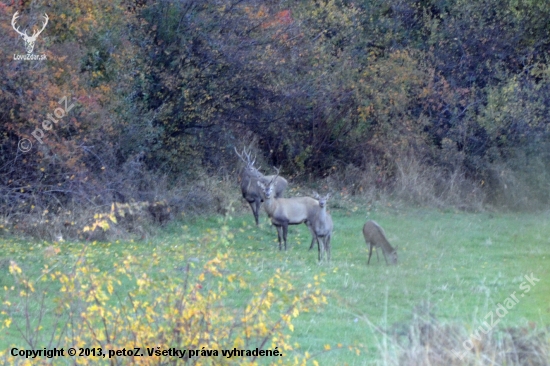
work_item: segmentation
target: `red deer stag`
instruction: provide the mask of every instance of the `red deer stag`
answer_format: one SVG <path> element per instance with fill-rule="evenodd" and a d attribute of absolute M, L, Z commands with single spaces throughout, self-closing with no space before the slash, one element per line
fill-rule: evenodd
<path fill-rule="evenodd" d="M 235 152 L 244 163 L 246 165 L 239 171 L 239 176 L 242 194 L 243 198 L 248 202 L 251 208 L 257 225 L 259 224 L 259 214 L 262 201 L 262 194 L 257 182 L 262 182 L 266 184 L 272 180 L 275 176 L 265 176 L 260 173 L 258 169 L 254 167 L 255 159 L 251 159 L 251 153 L 243 149 L 242 153 L 239 153 L 235 147 Z M 277 198 L 281 197 L 288 184 L 285 178 L 277 176 L 275 180 L 275 197 Z"/>

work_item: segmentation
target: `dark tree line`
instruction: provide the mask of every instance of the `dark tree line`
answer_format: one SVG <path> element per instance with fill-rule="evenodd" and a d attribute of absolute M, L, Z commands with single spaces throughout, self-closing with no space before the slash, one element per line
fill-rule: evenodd
<path fill-rule="evenodd" d="M 414 161 L 418 173 L 438 174 L 439 179 L 432 189 L 442 197 L 458 174 L 466 184 L 458 196 L 467 201 L 471 189 L 484 191 L 486 202 L 518 207 L 548 204 L 550 75 L 549 62 L 550 3 L 522 0 L 472 2 L 463 0 L 380 1 L 194 1 L 152 0 L 82 3 L 66 0 L 32 8 L 26 4 L 0 5 L 2 44 L 0 52 L 5 61 L 0 71 L 3 82 L 0 91 L 0 196 L 3 213 L 28 212 L 34 208 L 61 207 L 71 201 L 99 206 L 114 201 L 145 200 L 160 174 L 174 185 L 191 183 L 201 175 L 220 176 L 234 171 L 237 161 L 232 147 L 253 146 L 271 165 L 282 166 L 284 174 L 295 179 L 345 177 L 344 183 L 367 189 L 370 183 L 389 192 L 398 189 Z M 23 14 L 21 21 L 32 26 L 41 13 L 49 13 L 51 21 L 34 51 L 48 55 L 47 61 L 33 62 L 11 61 L 10 55 L 22 51 L 22 43 L 9 24 L 15 10 Z M 28 137 L 64 94 L 77 106 L 64 120 L 46 133 L 45 144 L 35 143 L 31 151 L 24 154 L 17 148 L 20 140 Z"/>

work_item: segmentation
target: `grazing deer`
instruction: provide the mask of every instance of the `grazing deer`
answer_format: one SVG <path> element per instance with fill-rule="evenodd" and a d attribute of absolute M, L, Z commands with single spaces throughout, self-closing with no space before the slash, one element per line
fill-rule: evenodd
<path fill-rule="evenodd" d="M 375 246 L 382 249 L 385 260 L 388 265 L 388 262 L 386 255 L 387 253 L 390 258 L 390 264 L 397 264 L 397 251 L 398 247 L 393 248 L 390 244 L 386 238 L 384 231 L 375 221 L 370 220 L 366 222 L 363 228 L 363 233 L 366 243 L 370 245 L 369 250 L 369 254 L 368 263 L 369 265 L 372 253 L 373 246 Z M 376 252 L 378 260 L 379 261 L 378 249 Z"/>
<path fill-rule="evenodd" d="M 262 199 L 262 195 L 261 190 L 257 183 L 259 180 L 265 184 L 269 183 L 275 176 L 265 176 L 260 173 L 258 169 L 254 167 L 255 159 L 251 159 L 251 154 L 244 149 L 240 155 L 236 148 L 235 149 L 236 153 L 245 164 L 239 173 L 239 177 L 241 185 L 242 196 L 249 204 L 252 210 L 255 219 L 256 225 L 259 225 L 259 215 Z M 277 176 L 275 180 L 275 197 L 277 198 L 281 197 L 288 184 L 285 178 Z"/>
<path fill-rule="evenodd" d="M 267 214 L 270 218 L 272 223 L 277 229 L 279 246 L 279 250 L 281 250 L 281 242 L 284 241 L 285 251 L 287 248 L 287 237 L 288 225 L 296 225 L 305 223 L 315 239 L 311 223 L 319 208 L 319 202 L 310 197 L 278 198 L 274 197 L 274 193 L 275 183 L 279 173 L 277 168 L 277 175 L 266 185 L 260 181 L 256 182 L 262 190 L 264 201 L 264 207 Z"/>
<path fill-rule="evenodd" d="M 323 252 L 326 253 L 327 261 L 330 261 L 331 250 L 330 246 L 330 242 L 333 229 L 333 222 L 330 214 L 326 210 L 326 205 L 330 195 L 330 193 L 323 197 L 320 196 L 314 191 L 314 198 L 318 200 L 318 204 L 320 208 L 316 213 L 311 223 L 311 225 L 315 237 L 314 238 L 317 242 L 319 257 L 319 262 L 322 262 Z"/>

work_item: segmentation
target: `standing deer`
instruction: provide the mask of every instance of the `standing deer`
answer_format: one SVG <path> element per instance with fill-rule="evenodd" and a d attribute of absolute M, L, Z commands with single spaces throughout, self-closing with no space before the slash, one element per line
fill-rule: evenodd
<path fill-rule="evenodd" d="M 259 225 L 259 215 L 261 204 L 263 200 L 261 190 L 257 183 L 260 181 L 266 184 L 272 180 L 275 176 L 265 176 L 260 173 L 258 169 L 254 167 L 255 159 L 251 159 L 251 154 L 244 149 L 240 155 L 236 148 L 235 149 L 236 153 L 245 164 L 239 173 L 239 177 L 241 185 L 242 196 L 249 204 L 252 210 L 255 219 L 256 225 Z M 281 197 L 288 184 L 285 178 L 277 176 L 275 180 L 275 197 L 277 198 Z"/>
<path fill-rule="evenodd" d="M 385 254 L 388 254 L 391 264 L 397 264 L 397 251 L 398 247 L 393 248 L 390 244 L 386 238 L 384 231 L 375 221 L 371 220 L 365 223 L 363 229 L 363 233 L 366 243 L 370 245 L 369 250 L 369 254 L 368 263 L 369 265 L 372 253 L 373 246 L 375 246 L 382 249 L 385 260 L 388 265 L 388 261 Z M 378 249 L 376 252 L 378 260 L 379 261 Z"/>
<path fill-rule="evenodd" d="M 285 249 L 287 249 L 287 239 L 288 225 L 296 225 L 305 223 L 315 239 L 311 223 L 319 208 L 319 202 L 310 197 L 278 198 L 274 197 L 274 193 L 275 183 L 279 173 L 277 168 L 277 175 L 266 185 L 260 181 L 256 182 L 262 190 L 264 201 L 264 208 L 272 223 L 277 228 L 279 247 L 279 251 L 283 240 Z"/>
<path fill-rule="evenodd" d="M 330 244 L 333 227 L 333 222 L 330 214 L 326 210 L 326 204 L 331 194 L 321 197 L 314 191 L 314 198 L 318 200 L 318 204 L 320 208 L 316 213 L 311 223 L 311 225 L 315 237 L 314 238 L 317 242 L 319 257 L 319 262 L 322 262 L 323 252 L 326 253 L 327 261 L 330 261 L 331 251 Z"/>

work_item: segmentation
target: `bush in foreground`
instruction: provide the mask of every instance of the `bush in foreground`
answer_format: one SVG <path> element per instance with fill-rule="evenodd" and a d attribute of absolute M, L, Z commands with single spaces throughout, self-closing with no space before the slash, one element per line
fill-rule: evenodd
<path fill-rule="evenodd" d="M 85 247 L 74 265 L 66 270 L 58 270 L 45 264 L 41 275 L 35 282 L 29 279 L 14 260 L 9 262 L 9 271 L 16 284 L 5 289 L 1 319 L 1 333 L 6 337 L 7 331 L 11 331 L 12 339 L 3 339 L 10 347 L 0 353 L 4 364 L 44 364 L 55 363 L 96 364 L 102 358 L 108 359 L 111 351 L 111 364 L 121 365 L 132 364 L 146 365 L 175 364 L 184 361 L 188 364 L 200 365 L 221 364 L 254 364 L 263 363 L 258 353 L 244 352 L 239 356 L 222 354 L 222 350 L 271 350 L 274 355 L 268 362 L 273 364 L 304 365 L 311 355 L 297 351 L 298 344 L 291 344 L 292 320 L 302 312 L 317 310 L 320 305 L 326 303 L 326 298 L 319 288 L 320 282 L 318 277 L 304 289 L 296 289 L 285 274 L 278 269 L 268 281 L 253 289 L 241 278 L 225 269 L 227 264 L 233 260 L 229 254 L 219 254 L 199 268 L 195 259 L 182 258 L 178 276 L 166 271 L 166 263 L 155 252 L 148 258 L 139 258 L 129 255 L 103 269 L 94 266 L 89 247 Z M 27 359 L 10 355 L 12 347 L 31 350 L 61 348 L 65 349 L 65 357 Z M 226 296 L 229 291 L 251 292 L 249 301 L 242 305 L 234 304 Z M 71 347 L 90 350 L 87 357 L 67 357 L 67 351 Z M 187 350 L 184 355 L 162 355 L 162 350 Z M 138 346 L 143 356 L 129 355 Z M 112 354 L 115 350 L 127 350 L 125 356 Z M 13 338 L 14 332 L 19 334 L 17 344 Z"/>

